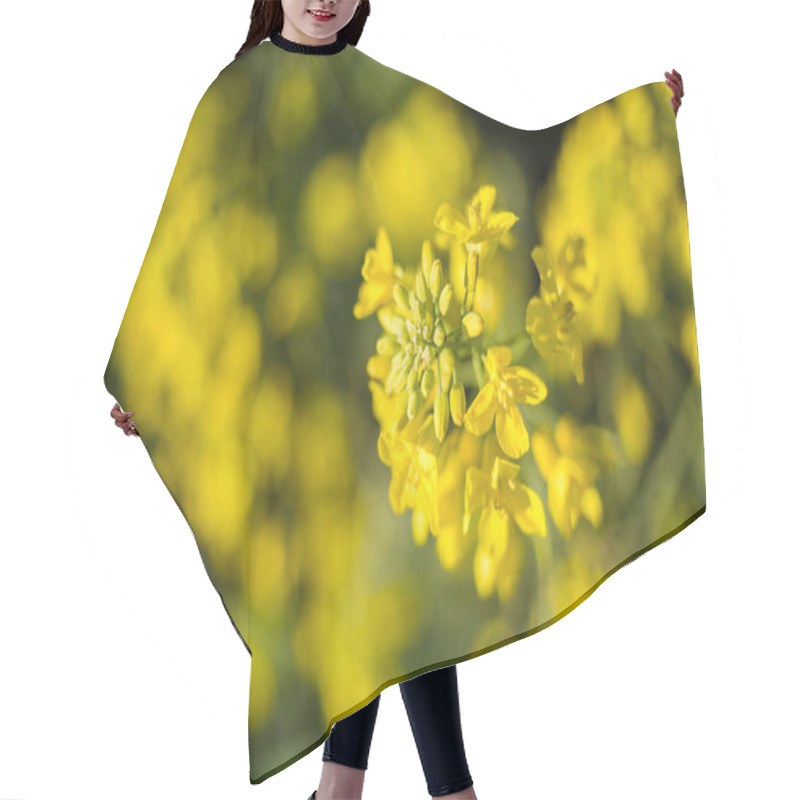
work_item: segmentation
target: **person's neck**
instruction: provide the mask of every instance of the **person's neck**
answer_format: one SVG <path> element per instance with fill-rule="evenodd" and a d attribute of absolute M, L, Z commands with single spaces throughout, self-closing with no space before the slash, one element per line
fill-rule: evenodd
<path fill-rule="evenodd" d="M 285 51 L 293 53 L 309 55 L 330 56 L 344 51 L 348 46 L 348 41 L 345 37 L 337 38 L 325 44 L 305 44 L 284 37 L 282 33 L 277 32 L 271 35 L 270 39 L 274 45 Z"/>
<path fill-rule="evenodd" d="M 285 17 L 283 27 L 280 33 L 284 38 L 297 44 L 314 46 L 330 44 L 336 42 L 338 37 L 337 32 L 323 39 L 309 36 L 295 26 Z"/>

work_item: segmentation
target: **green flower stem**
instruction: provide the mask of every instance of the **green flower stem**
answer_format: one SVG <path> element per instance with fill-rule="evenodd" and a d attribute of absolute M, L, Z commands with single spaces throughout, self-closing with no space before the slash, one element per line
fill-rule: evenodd
<path fill-rule="evenodd" d="M 474 310 L 475 295 L 479 266 L 479 259 L 477 250 L 472 250 L 468 245 L 467 253 L 464 265 L 463 281 L 464 285 L 464 295 L 461 305 L 461 313 L 462 317 L 469 311 Z M 475 264 L 475 271 L 474 273 L 475 279 L 472 286 L 469 285 L 469 266 L 471 258 L 474 258 Z M 470 305 L 470 293 L 472 296 L 472 302 Z"/>
<path fill-rule="evenodd" d="M 469 299 L 471 291 L 471 302 L 467 304 L 470 311 L 474 310 L 475 300 L 475 296 L 477 285 L 477 280 L 480 266 L 479 255 L 477 249 L 474 253 L 475 266 L 474 275 L 474 280 L 472 286 L 467 288 L 465 293 Z"/>
<path fill-rule="evenodd" d="M 467 281 L 468 271 L 469 254 L 469 250 L 467 248 L 467 255 L 465 259 L 463 273 L 464 295 L 462 299 L 461 306 L 461 317 L 463 318 L 466 312 L 466 308 L 468 293 Z"/>

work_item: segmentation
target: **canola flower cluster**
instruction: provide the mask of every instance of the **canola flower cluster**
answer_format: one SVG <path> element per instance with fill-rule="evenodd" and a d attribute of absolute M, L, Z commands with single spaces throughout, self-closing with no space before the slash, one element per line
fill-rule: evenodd
<path fill-rule="evenodd" d="M 448 519 L 460 516 L 457 526 L 465 536 L 476 522 L 478 541 L 473 563 L 476 587 L 484 598 L 497 590 L 497 565 L 507 552 L 513 526 L 527 536 L 547 536 L 547 524 L 543 502 L 535 490 L 520 479 L 520 460 L 530 451 L 547 486 L 549 512 L 560 534 L 568 540 L 583 517 L 596 529 L 602 522 L 603 506 L 596 482 L 602 471 L 614 465 L 614 452 L 607 432 L 595 426 L 581 427 L 570 415 L 562 415 L 554 430 L 543 422 L 530 434 L 520 407 L 540 405 L 549 397 L 546 381 L 525 363 L 514 363 L 510 346 L 489 342 L 483 319 L 474 306 L 479 271 L 489 269 L 494 245 L 519 219 L 512 212 L 495 210 L 496 188 L 486 184 L 476 191 L 463 214 L 444 202 L 436 212 L 433 225 L 465 247 L 463 301 L 459 304 L 441 259 L 434 257 L 430 241 L 423 242 L 419 267 L 407 270 L 395 263 L 387 230 L 378 228 L 375 247 L 367 250 L 354 315 L 359 320 L 376 313 L 384 331 L 367 366 L 374 412 L 381 426 L 378 442 L 379 458 L 393 470 L 389 497 L 395 514 L 411 509 L 415 542 L 423 544 L 429 532 L 442 539 Z M 567 289 L 558 283 L 550 255 L 539 245 L 530 253 L 541 277 L 540 289 L 527 303 L 525 329 L 533 346 L 545 362 L 566 361 L 578 385 L 584 384 L 583 351 L 574 323 L 578 313 Z M 451 452 L 460 445 L 448 441 L 464 433 L 486 442 L 493 427 L 498 449 L 489 470 L 482 469 L 474 459 L 461 464 L 462 492 L 444 492 L 440 487 L 453 484 Z M 568 267 L 583 290 L 582 301 L 591 297 L 592 276 L 586 271 L 582 240 L 574 238 L 567 243 Z M 465 381 L 465 371 L 473 370 L 478 390 L 468 403 Z M 459 549 L 453 542 L 450 553 L 440 551 L 440 558 L 451 566 Z M 452 504 L 458 503 L 462 511 L 453 514 Z"/>

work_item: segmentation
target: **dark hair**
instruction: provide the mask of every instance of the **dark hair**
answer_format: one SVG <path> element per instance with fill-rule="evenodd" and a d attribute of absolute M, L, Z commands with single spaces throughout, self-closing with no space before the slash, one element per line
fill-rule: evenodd
<path fill-rule="evenodd" d="M 236 55 L 236 59 L 266 38 L 282 31 L 284 21 L 283 8 L 280 0 L 255 0 L 251 13 L 251 19 L 250 28 L 244 43 Z M 369 0 L 361 0 L 352 19 L 338 32 L 337 40 L 346 39 L 350 45 L 357 45 L 370 11 L 370 5 Z"/>

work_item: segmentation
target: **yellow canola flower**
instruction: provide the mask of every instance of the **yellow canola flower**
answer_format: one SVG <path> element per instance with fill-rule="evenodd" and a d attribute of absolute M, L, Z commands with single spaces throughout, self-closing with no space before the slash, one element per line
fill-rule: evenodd
<path fill-rule="evenodd" d="M 576 312 L 575 305 L 569 298 L 567 292 L 558 285 L 549 253 L 542 246 L 536 246 L 531 253 L 541 278 L 539 295 L 530 299 L 526 311 L 526 329 L 531 336 L 532 342 L 537 351 L 545 358 L 566 359 L 577 383 L 582 386 L 584 382 L 583 351 L 581 340 L 574 327 Z"/>
<path fill-rule="evenodd" d="M 640 319 L 655 315 L 668 298 L 665 294 L 663 269 L 678 269 L 686 278 L 690 274 L 685 218 L 685 206 L 679 181 L 674 180 L 679 154 L 676 146 L 653 146 L 653 132 L 662 126 L 672 124 L 660 109 L 657 115 L 644 93 L 632 91 L 620 96 L 614 103 L 604 103 L 580 115 L 566 126 L 557 159 L 547 184 L 534 201 L 542 243 L 555 254 L 559 243 L 578 229 L 590 247 L 587 265 L 598 279 L 591 303 L 582 308 L 577 284 L 587 276 L 575 272 L 571 277 L 556 258 L 556 270 L 572 291 L 580 313 L 578 320 L 584 346 L 594 342 L 609 346 L 617 343 L 623 331 L 622 322 L 626 314 Z M 654 258 L 652 254 L 666 252 L 667 259 Z"/>
<path fill-rule="evenodd" d="M 529 450 L 528 432 L 517 404 L 524 403 L 535 405 L 540 403 L 547 397 L 547 388 L 543 380 L 529 369 L 518 365 L 510 366 L 512 355 L 510 348 L 503 346 L 493 346 L 488 349 L 485 361 L 487 380 L 463 418 L 464 427 L 470 433 L 477 436 L 485 435 L 496 418 L 496 433 L 499 445 L 510 458 L 519 458 Z"/>
<path fill-rule="evenodd" d="M 394 296 L 393 292 L 396 276 L 400 277 L 401 271 L 395 264 L 391 245 L 387 231 L 381 225 L 376 238 L 376 248 L 368 248 L 362 268 L 363 281 L 359 288 L 358 300 L 353 310 L 354 316 L 358 319 L 364 319 L 381 307 L 394 303 Z"/>
<path fill-rule="evenodd" d="M 422 528 L 430 528 L 437 537 L 439 532 L 438 481 L 437 457 L 429 448 L 430 430 L 433 423 L 433 417 L 429 415 L 419 430 L 419 435 L 413 440 L 400 433 L 384 429 L 380 433 L 378 441 L 378 453 L 382 461 L 392 469 L 392 476 L 389 492 L 389 497 L 392 508 L 396 514 L 401 515 L 407 509 L 413 509 L 417 525 Z"/>
<path fill-rule="evenodd" d="M 462 244 L 469 246 L 475 246 L 498 239 L 512 227 L 519 218 L 511 212 L 492 211 L 496 197 L 496 186 L 484 185 L 478 189 L 467 206 L 465 215 L 460 213 L 447 203 L 442 204 L 435 214 L 434 225 L 442 231 L 454 237 Z"/>
<path fill-rule="evenodd" d="M 505 529 L 512 517 L 522 532 L 528 535 L 546 536 L 546 521 L 542 501 L 538 494 L 527 485 L 516 479 L 521 466 L 496 455 L 491 474 L 473 465 L 467 468 L 466 478 L 464 532 L 467 532 L 472 515 L 480 509 L 479 530 L 491 531 Z"/>
<path fill-rule="evenodd" d="M 566 539 L 570 539 L 581 518 L 585 517 L 596 530 L 602 524 L 603 514 L 602 500 L 595 484 L 602 470 L 607 469 L 618 460 L 607 431 L 595 426 L 580 427 L 572 415 L 566 414 L 559 419 L 554 429 L 548 424 L 539 425 L 531 438 L 531 448 L 539 470 L 547 482 L 549 510 L 558 530 Z"/>
<path fill-rule="evenodd" d="M 478 463 L 483 444 L 481 440 L 460 429 L 447 436 L 437 456 L 438 464 L 439 531 L 435 539 L 435 547 L 439 562 L 443 569 L 450 572 L 458 568 L 462 561 L 472 553 L 473 545 L 464 532 L 466 470 L 473 464 Z M 415 542 L 421 546 L 425 544 L 428 535 L 421 535 L 418 540 L 415 534 Z"/>
<path fill-rule="evenodd" d="M 546 536 L 546 523 L 543 505 L 539 496 L 529 487 L 517 481 L 520 466 L 496 456 L 490 475 L 474 465 L 468 468 L 466 478 L 464 532 L 468 531 L 472 516 L 479 511 L 478 532 L 478 541 L 473 560 L 473 577 L 479 596 L 485 600 L 497 587 L 500 569 L 511 548 L 510 532 L 512 518 L 519 529 L 528 535 Z"/>
<path fill-rule="evenodd" d="M 447 344 L 447 337 L 457 329 L 460 319 L 456 319 L 457 310 L 451 302 L 453 286 L 448 282 L 443 285 L 441 260 L 433 257 L 432 245 L 426 240 L 422 247 L 421 267 L 412 273 L 398 273 L 392 288 L 392 304 L 383 306 L 376 313 L 385 333 L 377 340 L 377 354 L 367 366 L 370 377 L 382 378 L 388 395 L 404 395 L 407 417 L 410 421 L 433 406 L 436 436 L 440 443 L 444 440 L 451 416 L 449 394 L 451 381 L 455 368 L 454 354 Z M 393 429 L 398 420 L 393 420 Z"/>

